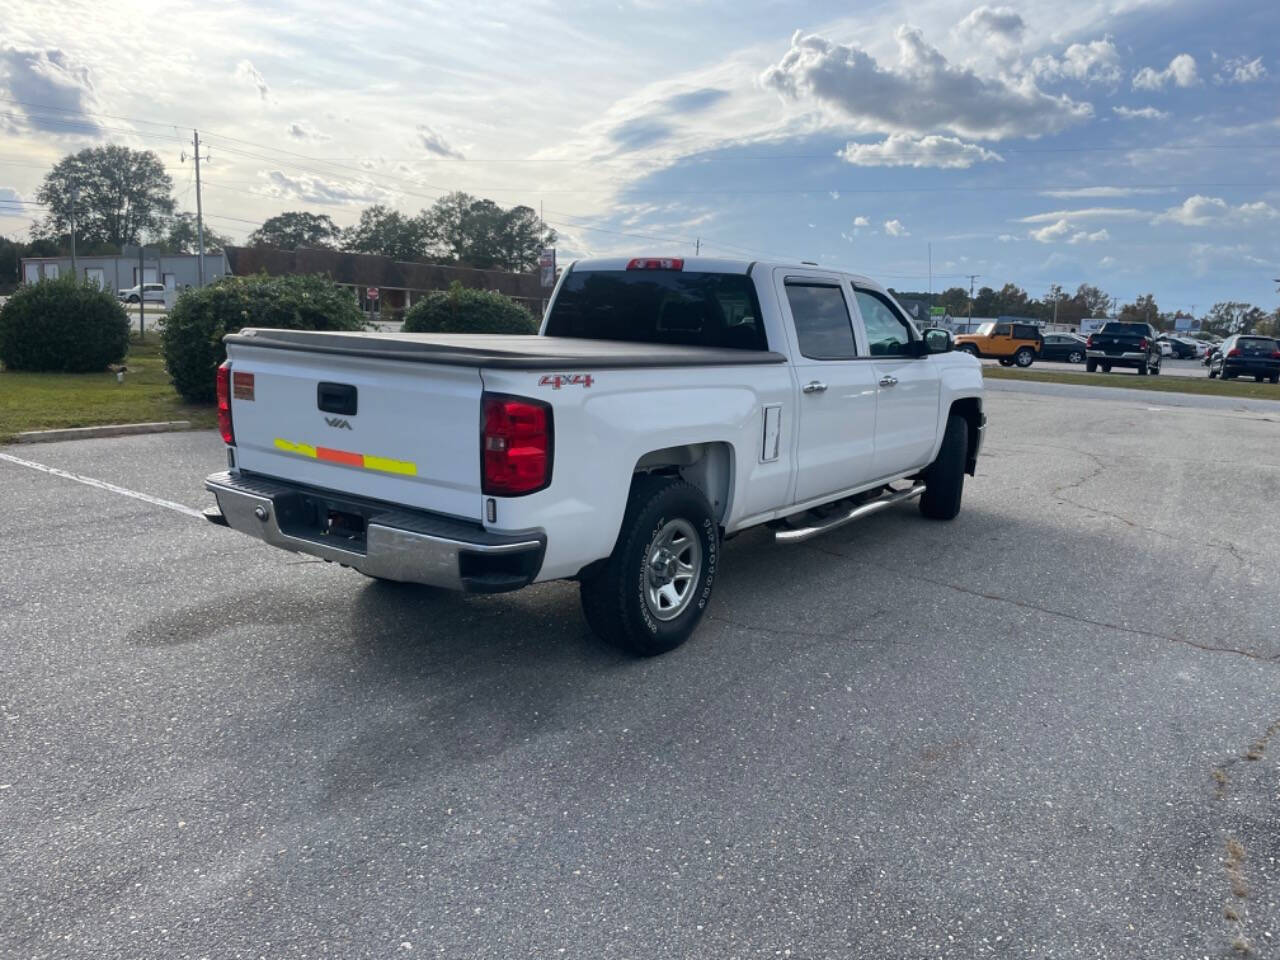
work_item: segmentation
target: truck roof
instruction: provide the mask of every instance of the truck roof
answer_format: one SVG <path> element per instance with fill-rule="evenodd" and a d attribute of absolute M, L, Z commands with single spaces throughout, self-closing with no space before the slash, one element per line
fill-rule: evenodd
<path fill-rule="evenodd" d="M 860 285 L 879 290 L 885 289 L 878 282 L 871 278 L 840 267 L 795 261 L 730 259 L 705 257 L 683 257 L 683 270 L 687 272 L 702 272 L 740 274 L 747 274 L 755 270 L 778 268 L 835 273 L 848 277 Z M 571 262 L 569 268 L 575 271 L 620 271 L 626 269 L 631 257 L 621 256 L 583 259 Z"/>

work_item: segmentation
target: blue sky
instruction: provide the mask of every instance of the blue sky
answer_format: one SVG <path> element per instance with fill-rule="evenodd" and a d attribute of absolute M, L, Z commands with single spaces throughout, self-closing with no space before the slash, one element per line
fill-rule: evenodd
<path fill-rule="evenodd" d="M 1257 2 L 959 3 L 940 0 L 863 4 L 752 2 L 456 3 L 230 2 L 153 8 L 131 3 L 55 2 L 52 7 L 1 0 L 0 23 L 0 233 L 23 232 L 43 169 L 65 153 L 106 139 L 154 149 L 169 163 L 183 209 L 194 209 L 190 164 L 180 164 L 181 138 L 198 125 L 211 154 L 203 203 L 212 227 L 237 238 L 282 209 L 322 210 L 347 225 L 367 203 L 384 202 L 413 213 L 449 188 L 540 208 L 561 234 L 561 258 L 621 252 L 712 254 L 805 259 L 857 269 L 901 289 L 927 288 L 931 245 L 934 287 L 1015 282 L 1039 296 L 1052 284 L 1096 283 L 1123 301 L 1153 291 L 1162 307 L 1204 311 L 1216 301 L 1237 298 L 1275 307 L 1280 250 L 1280 5 Z M 125 36 L 120 25 L 146 20 L 147 30 Z"/>

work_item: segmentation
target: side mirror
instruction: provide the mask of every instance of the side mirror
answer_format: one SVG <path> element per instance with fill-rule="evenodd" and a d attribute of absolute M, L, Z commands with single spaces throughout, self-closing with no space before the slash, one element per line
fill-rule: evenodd
<path fill-rule="evenodd" d="M 924 331 L 924 341 L 928 353 L 944 353 L 952 351 L 954 347 L 954 343 L 951 333 L 943 328 L 932 328 Z"/>

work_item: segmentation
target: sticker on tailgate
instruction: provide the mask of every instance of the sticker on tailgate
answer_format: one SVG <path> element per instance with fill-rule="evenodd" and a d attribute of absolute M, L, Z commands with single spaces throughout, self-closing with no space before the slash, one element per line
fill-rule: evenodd
<path fill-rule="evenodd" d="M 364 469 L 406 476 L 417 476 L 417 465 L 412 462 L 345 451 L 319 446 L 297 443 L 280 438 L 274 438 L 274 447 L 282 451 L 326 462 L 352 466 Z"/>

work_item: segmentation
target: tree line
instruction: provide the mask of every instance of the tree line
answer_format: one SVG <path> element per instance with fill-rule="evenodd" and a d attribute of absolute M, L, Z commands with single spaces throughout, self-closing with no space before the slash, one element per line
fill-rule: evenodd
<path fill-rule="evenodd" d="M 195 215 L 177 211 L 172 180 L 156 152 L 111 145 L 86 149 L 59 160 L 45 176 L 35 198 L 46 212 L 31 224 L 28 242 L 0 237 L 0 284 L 17 283 L 20 258 L 69 254 L 73 214 L 78 254 L 119 254 L 124 246 L 142 243 L 160 253 L 194 253 L 198 248 Z M 535 268 L 542 248 L 557 241 L 555 230 L 545 229 L 536 212 L 525 205 L 505 208 L 492 201 L 457 191 L 440 198 L 429 208 L 411 216 L 380 204 L 365 208 L 356 224 L 343 230 L 327 215 L 300 211 L 286 212 L 268 219 L 249 236 L 249 244 L 292 249 L 305 246 L 384 255 L 400 260 L 421 260 L 519 272 Z M 220 250 L 232 241 L 204 223 L 205 251 Z"/>
<path fill-rule="evenodd" d="M 1270 312 L 1249 303 L 1230 301 L 1217 302 L 1204 316 L 1197 318 L 1185 311 L 1161 311 L 1152 293 L 1139 296 L 1132 302 L 1122 304 L 1097 286 L 1081 283 L 1073 294 L 1058 285 L 1052 285 L 1043 297 L 1035 298 L 1014 283 L 1006 283 L 998 290 L 989 286 L 982 287 L 970 298 L 969 291 L 961 287 L 952 287 L 934 295 L 922 292 L 894 291 L 895 295 L 929 301 L 934 307 L 943 307 L 952 318 L 1014 316 L 1030 318 L 1042 322 L 1078 325 L 1081 320 L 1091 318 L 1114 318 L 1125 321 L 1148 322 L 1160 330 L 1173 331 L 1181 320 L 1198 320 L 1198 331 L 1223 336 L 1239 333 L 1254 333 L 1280 337 L 1280 309 Z"/>

